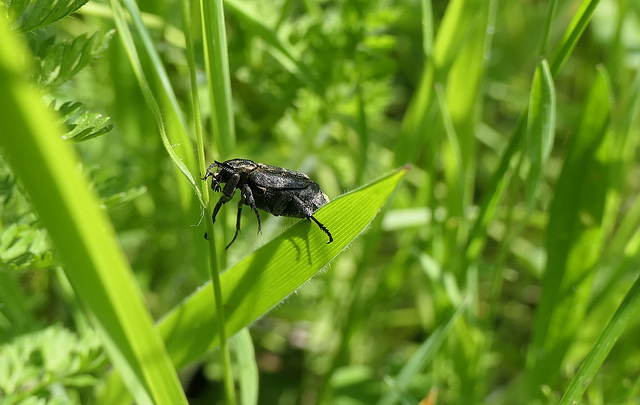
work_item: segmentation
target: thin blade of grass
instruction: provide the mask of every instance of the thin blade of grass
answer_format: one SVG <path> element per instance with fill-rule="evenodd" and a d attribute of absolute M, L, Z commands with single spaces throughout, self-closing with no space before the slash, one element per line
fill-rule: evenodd
<path fill-rule="evenodd" d="M 476 123 L 471 117 L 478 115 L 478 109 L 481 85 L 484 78 L 486 60 L 484 51 L 491 40 L 488 27 L 493 18 L 494 8 L 494 1 L 473 2 L 469 9 L 464 12 L 474 13 L 464 19 L 471 24 L 468 35 L 459 50 L 447 75 L 445 88 L 446 104 L 441 103 L 442 119 L 447 137 L 447 142 L 443 142 L 441 153 L 447 189 L 447 194 L 445 202 L 448 216 L 456 221 L 456 227 L 446 232 L 447 252 L 443 256 L 451 260 L 447 265 L 453 269 L 464 271 L 460 264 L 463 258 L 457 253 L 468 238 L 469 224 L 465 211 L 472 203 L 475 180 L 477 142 L 475 137 Z"/>
<path fill-rule="evenodd" d="M 556 48 L 550 62 L 550 68 L 552 76 L 556 76 L 574 49 L 591 19 L 596 8 L 601 0 L 584 0 L 581 4 L 565 33 L 562 39 Z M 550 7 L 554 7 L 554 3 L 550 3 Z"/>
<path fill-rule="evenodd" d="M 582 396 L 598 370 L 611 350 L 633 318 L 640 304 L 640 278 L 638 278 L 629 291 L 591 350 L 565 392 L 560 402 L 560 405 L 571 405 L 579 403 Z"/>
<path fill-rule="evenodd" d="M 421 372 L 424 368 L 435 356 L 449 334 L 455 323 L 466 308 L 468 300 L 464 300 L 458 308 L 447 322 L 447 323 L 437 328 L 420 346 L 399 372 L 397 376 L 394 380 L 395 384 L 393 386 L 394 390 L 387 393 L 376 403 L 379 405 L 392 405 L 396 403 L 403 391 L 407 389 L 416 375 Z"/>
<path fill-rule="evenodd" d="M 193 115 L 196 139 L 197 155 L 197 162 L 199 173 L 204 174 L 206 170 L 207 166 L 205 155 L 201 111 L 198 93 L 195 52 L 192 33 L 191 6 L 191 0 L 181 0 L 182 21 L 185 41 L 187 64 L 189 69 L 190 83 L 190 105 Z M 209 200 L 209 192 L 202 192 L 204 206 L 208 206 Z M 207 190 L 207 181 L 202 181 L 203 190 Z"/>
<path fill-rule="evenodd" d="M 234 336 L 233 340 L 235 344 L 235 352 L 237 361 L 239 393 L 240 399 L 239 403 L 242 405 L 255 405 L 258 403 L 259 383 L 259 373 L 255 355 L 255 351 L 251 336 L 248 328 L 243 328 Z"/>
<path fill-rule="evenodd" d="M 422 27 L 423 25 L 422 33 L 423 49 L 424 55 L 428 58 L 432 57 L 434 42 L 434 29 L 435 31 L 432 4 L 431 0 L 421 0 L 422 18 Z"/>
<path fill-rule="evenodd" d="M 131 0 L 122 0 L 131 18 L 132 23 L 138 33 L 146 52 L 150 59 L 152 68 L 161 85 L 162 95 L 166 99 L 168 108 L 165 110 L 171 118 L 171 122 L 175 121 L 176 135 L 176 141 L 186 153 L 184 154 L 184 158 L 187 162 L 189 167 L 194 168 L 195 166 L 193 157 L 191 153 L 193 149 L 188 126 L 173 89 L 168 76 L 161 59 L 150 35 L 142 19 L 142 15 L 135 1 Z"/>
<path fill-rule="evenodd" d="M 201 0 L 200 2 L 205 59 L 210 100 L 212 108 L 211 119 L 212 142 L 217 148 L 219 160 L 227 160 L 234 151 L 236 138 L 233 112 L 228 55 L 223 4 L 222 0 Z"/>
<path fill-rule="evenodd" d="M 176 373 L 153 323 L 123 252 L 118 245 L 114 230 L 88 185 L 78 172 L 78 160 L 69 144 L 63 142 L 61 129 L 51 111 L 45 108 L 40 94 L 25 81 L 26 72 L 20 61 L 30 58 L 17 58 L 16 55 L 29 55 L 28 50 L 9 29 L 7 20 L 0 16 L 0 87 L 4 89 L 4 96 L 0 98 L 0 120 L 2 127 L 0 143 L 14 170 L 21 180 L 63 263 L 65 272 L 75 292 L 89 311 L 116 368 L 126 376 L 127 386 L 139 404 L 187 404 Z"/>
<path fill-rule="evenodd" d="M 200 0 L 201 26 L 203 37 L 205 64 L 208 81 L 208 93 L 212 109 L 210 118 L 211 122 L 211 145 L 217 147 L 218 158 L 228 158 L 235 148 L 235 125 L 234 120 L 226 33 L 223 0 Z M 213 292 L 216 311 L 219 315 L 216 319 L 216 330 L 220 345 L 223 375 L 223 383 L 226 401 L 230 405 L 234 405 L 236 401 L 233 372 L 231 365 L 230 353 L 227 344 L 226 323 L 222 298 L 223 289 L 220 278 L 220 272 L 224 265 L 225 258 L 218 254 L 212 222 L 208 220 L 210 212 L 207 207 L 207 231 L 210 236 L 209 245 L 209 270 Z M 204 149 L 204 145 L 198 145 L 199 149 Z"/>

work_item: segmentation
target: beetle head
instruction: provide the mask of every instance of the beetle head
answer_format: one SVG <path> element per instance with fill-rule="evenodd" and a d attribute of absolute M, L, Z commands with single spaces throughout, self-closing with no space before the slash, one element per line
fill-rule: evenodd
<path fill-rule="evenodd" d="M 240 175 L 243 178 L 247 178 L 245 177 L 258 166 L 253 161 L 245 159 L 232 159 L 223 162 L 215 161 L 209 167 L 203 179 L 204 180 L 210 177 L 212 178 L 212 189 L 217 192 L 220 192 L 222 188 L 220 184 L 226 184 L 232 177 Z M 215 171 L 211 171 L 214 169 L 215 167 Z"/>
<path fill-rule="evenodd" d="M 224 183 L 226 181 L 221 181 L 220 177 L 222 162 L 215 161 L 207 168 L 206 175 L 201 179 L 206 181 L 210 176 L 212 179 L 212 183 L 211 187 L 214 191 L 219 192 L 221 191 L 221 187 L 220 182 Z M 218 168 L 214 171 L 211 171 L 215 168 Z"/>

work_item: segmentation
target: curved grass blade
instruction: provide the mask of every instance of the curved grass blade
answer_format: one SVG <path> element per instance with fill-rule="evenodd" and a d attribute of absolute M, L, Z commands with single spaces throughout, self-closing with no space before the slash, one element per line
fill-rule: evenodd
<path fill-rule="evenodd" d="M 384 395 L 377 403 L 379 405 L 392 405 L 398 402 L 399 399 L 417 374 L 421 372 L 424 368 L 435 356 L 449 334 L 455 323 L 468 305 L 469 299 L 466 299 L 456 310 L 448 321 L 437 328 L 420 346 L 402 368 L 393 381 L 393 390 Z"/>
<path fill-rule="evenodd" d="M 560 402 L 560 405 L 571 405 L 579 403 L 580 399 L 584 393 L 587 387 L 611 350 L 620 337 L 622 333 L 629 324 L 640 305 L 640 278 L 638 278 L 633 285 L 618 308 L 611 320 L 607 325 L 604 330 L 587 356 L 584 362 L 571 382 Z"/>
<path fill-rule="evenodd" d="M 155 97 L 147 79 L 131 32 L 128 26 L 120 3 L 116 0 L 111 0 L 111 5 L 117 30 L 130 60 L 131 66 L 137 78 L 144 97 L 156 121 L 161 137 L 163 145 L 171 159 L 180 171 L 186 178 L 202 206 L 205 205 L 201 190 L 189 170 L 177 154 L 168 136 L 164 118 L 159 104 Z M 135 3 L 124 0 L 129 7 L 130 14 L 138 31 L 144 40 L 145 48 L 154 62 L 153 67 L 161 81 L 165 96 L 168 100 L 173 112 L 178 119 L 181 136 L 181 140 L 186 143 L 189 139 L 186 135 L 187 127 L 174 95 L 158 56 L 151 44 Z"/>
<path fill-rule="evenodd" d="M 221 275 L 222 291 L 226 322 L 226 335 L 231 336 L 264 315 L 326 266 L 360 234 L 365 230 L 383 205 L 390 197 L 408 170 L 408 165 L 374 182 L 342 196 L 319 210 L 314 216 L 333 233 L 334 243 L 327 244 L 327 236 L 310 221 L 302 220 L 236 264 Z M 175 366 L 179 369 L 194 361 L 219 344 L 216 328 L 216 312 L 210 285 L 206 284 L 188 298 L 159 322 L 158 328 L 164 339 Z M 104 397 L 101 403 L 116 404 L 127 404 L 121 380 L 113 376 L 108 385 L 109 402 Z"/>
<path fill-rule="evenodd" d="M 527 151 L 531 166 L 526 186 L 526 196 L 529 208 L 533 206 L 538 186 L 543 176 L 547 161 L 550 154 L 554 139 L 556 115 L 556 103 L 554 83 L 547 61 L 543 59 L 539 64 L 534 76 L 529 104 L 527 127 Z"/>

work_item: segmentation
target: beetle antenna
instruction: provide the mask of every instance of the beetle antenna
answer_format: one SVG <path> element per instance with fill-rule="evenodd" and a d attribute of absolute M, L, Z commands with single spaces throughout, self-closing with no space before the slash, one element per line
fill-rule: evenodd
<path fill-rule="evenodd" d="M 329 238 L 329 241 L 326 243 L 328 244 L 334 241 L 332 235 L 329 230 L 312 215 L 308 217 L 313 220 L 319 227 L 319 228 L 327 234 Z"/>
<path fill-rule="evenodd" d="M 219 162 L 215 162 L 215 160 L 207 169 L 204 177 L 201 178 L 201 180 L 205 180 L 209 177 L 213 175 L 212 170 L 210 169 L 217 167 Z"/>

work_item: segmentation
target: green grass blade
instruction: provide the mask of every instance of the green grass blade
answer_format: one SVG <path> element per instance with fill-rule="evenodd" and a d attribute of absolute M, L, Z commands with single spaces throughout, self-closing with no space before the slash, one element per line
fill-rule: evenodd
<path fill-rule="evenodd" d="M 0 144 L 13 169 L 22 181 L 42 222 L 47 228 L 60 258 L 65 265 L 65 272 L 76 293 L 90 313 L 116 368 L 126 376 L 127 385 L 139 404 L 179 404 L 187 402 L 174 369 L 142 299 L 142 295 L 137 285 L 111 225 L 85 180 L 78 173 L 78 160 L 69 144 L 62 141 L 60 129 L 52 112 L 45 108 L 40 94 L 24 80 L 26 73 L 20 63 L 29 53 L 19 39 L 10 32 L 7 19 L 0 17 L 0 87 L 4 89 L 3 96 L 0 100 L 0 121 L 2 125 Z"/>
<path fill-rule="evenodd" d="M 202 20 L 201 22 L 203 33 L 204 50 L 210 100 L 212 108 L 211 119 L 212 140 L 211 145 L 215 145 L 218 150 L 217 160 L 227 160 L 235 149 L 235 126 L 234 122 L 226 35 L 223 4 L 222 0 L 201 0 L 200 4 Z"/>
<path fill-rule="evenodd" d="M 238 380 L 240 403 L 242 405 L 255 405 L 258 403 L 259 383 L 259 370 L 256 362 L 254 345 L 248 328 L 243 328 L 240 332 L 236 334 L 233 340 L 235 344 L 235 348 L 238 370 Z"/>
<path fill-rule="evenodd" d="M 440 348 L 449 334 L 455 323 L 467 306 L 468 299 L 462 303 L 447 322 L 447 323 L 437 328 L 421 345 L 400 371 L 394 381 L 393 390 L 389 392 L 378 401 L 378 405 L 392 405 L 397 402 L 400 394 L 408 388 L 414 377 L 424 369 L 425 365 L 432 361 L 437 352 Z"/>
<path fill-rule="evenodd" d="M 230 268 L 221 275 L 224 308 L 226 309 L 226 334 L 231 336 L 261 317 L 324 268 L 354 240 L 370 223 L 406 174 L 408 167 L 404 167 L 368 185 L 342 196 L 319 210 L 314 216 L 333 233 L 334 242 L 326 245 L 327 237 L 313 222 L 302 220 Z M 194 361 L 219 344 L 219 339 L 215 332 L 217 322 L 211 287 L 207 283 L 160 321 L 158 328 L 165 341 L 174 364 L 179 369 Z M 111 400 L 108 404 L 127 403 L 121 396 L 124 392 L 121 381 L 113 376 L 108 389 Z M 114 398 L 120 397 L 118 403 Z"/>
<path fill-rule="evenodd" d="M 191 17 L 192 13 L 191 0 L 181 0 L 182 21 L 185 41 L 187 64 L 189 69 L 190 83 L 190 106 L 193 113 L 196 140 L 197 156 L 197 164 L 199 173 L 205 173 L 207 166 L 204 148 L 203 126 L 202 121 L 200 104 L 198 94 L 198 89 L 196 69 L 196 62 L 194 44 L 192 33 L 192 22 Z M 208 206 L 209 200 L 209 192 L 202 192 L 204 206 Z M 207 182 L 203 181 L 203 189 L 207 191 Z"/>
<path fill-rule="evenodd" d="M 433 8 L 431 0 L 421 0 L 422 19 L 423 27 L 422 32 L 423 48 L 424 54 L 427 58 L 431 57 L 433 53 L 434 39 L 434 33 L 435 27 L 433 15 Z"/>
<path fill-rule="evenodd" d="M 553 144 L 555 130 L 556 112 L 555 90 L 552 76 L 547 61 L 542 59 L 535 72 L 530 96 L 527 126 L 527 150 L 531 167 L 526 186 L 526 198 L 530 207 L 534 204 L 537 187 L 544 174 L 544 170 Z"/>
<path fill-rule="evenodd" d="M 613 347 L 620 337 L 622 333 L 629 324 L 636 313 L 637 309 L 640 305 L 640 278 L 638 278 L 633 285 L 618 308 L 611 320 L 607 325 L 588 355 L 567 389 L 559 405 L 571 405 L 579 403 L 580 399 L 591 381 Z"/>
<path fill-rule="evenodd" d="M 455 231 L 447 232 L 447 252 L 444 257 L 450 258 L 453 267 L 462 269 L 455 265 L 462 258 L 458 253 L 462 241 L 466 241 L 470 227 L 464 210 L 472 204 L 475 179 L 477 142 L 475 137 L 476 125 L 471 117 L 475 116 L 478 112 L 480 92 L 485 70 L 485 46 L 491 41 L 488 26 L 494 12 L 494 1 L 483 1 L 474 5 L 464 12 L 474 13 L 466 18 L 472 18 L 473 23 L 469 30 L 468 38 L 459 49 L 446 79 L 446 108 L 441 107 L 447 142 L 443 142 L 441 154 L 443 162 L 443 170 L 447 187 L 446 207 L 449 218 L 456 218 L 457 225 Z"/>
<path fill-rule="evenodd" d="M 572 140 L 550 210 L 550 217 L 546 235 L 547 265 L 542 284 L 542 291 L 534 326 L 533 341 L 528 354 L 528 388 L 534 397 L 541 384 L 549 382 L 556 376 L 569 345 L 572 341 L 587 307 L 593 276 L 593 267 L 597 261 L 602 242 L 601 229 L 607 185 L 607 157 L 600 156 L 599 151 L 608 129 L 611 108 L 609 83 L 605 70 L 600 70 L 587 101 L 580 128 Z"/>
<path fill-rule="evenodd" d="M 552 24 L 554 19 L 557 0 L 550 0 L 547 10 L 547 15 L 545 21 L 545 28 L 543 32 L 543 35 L 540 46 L 540 56 L 547 59 L 547 52 L 549 44 L 549 40 L 551 32 Z"/>
<path fill-rule="evenodd" d="M 581 3 L 580 7 L 576 13 L 562 39 L 558 45 L 551 59 L 550 68 L 552 75 L 556 76 L 574 49 L 591 19 L 596 8 L 600 0 L 586 0 Z"/>
<path fill-rule="evenodd" d="M 478 0 L 455 0 L 448 3 L 446 12 L 443 18 L 436 37 L 434 47 L 434 61 L 439 68 L 443 68 L 452 64 L 457 59 L 460 49 L 471 39 L 470 36 L 477 24 L 478 13 L 483 13 L 482 8 L 486 6 L 486 2 Z"/>
<path fill-rule="evenodd" d="M 223 4 L 222 0 L 200 0 L 201 23 L 206 70 L 208 81 L 208 91 L 211 107 L 211 145 L 216 146 L 218 158 L 229 157 L 235 148 L 235 126 L 234 121 L 225 22 Z M 207 231 L 210 236 L 209 245 L 209 268 L 217 316 L 216 334 L 219 339 L 223 370 L 223 378 L 226 403 L 233 405 L 236 401 L 233 373 L 227 341 L 228 336 L 225 332 L 226 321 L 222 309 L 222 289 L 220 279 L 220 270 L 224 267 L 223 260 L 216 249 L 215 236 L 212 223 L 209 219 L 210 212 L 207 206 L 205 212 L 207 217 L 206 222 Z M 199 158 L 203 159 L 204 143 L 198 145 Z M 200 159 L 200 166 L 203 167 L 203 163 Z M 200 143 L 203 137 L 199 136 Z"/>

